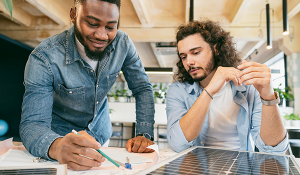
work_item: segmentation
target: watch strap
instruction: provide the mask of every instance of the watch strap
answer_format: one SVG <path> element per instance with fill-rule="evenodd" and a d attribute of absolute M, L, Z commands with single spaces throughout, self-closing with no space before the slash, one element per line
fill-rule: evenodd
<path fill-rule="evenodd" d="M 147 133 L 143 133 L 141 134 L 137 134 L 137 136 L 141 136 L 146 138 L 152 141 L 154 141 L 154 138 L 150 136 L 151 135 Z"/>
<path fill-rule="evenodd" d="M 275 91 L 274 94 L 276 98 L 276 99 L 268 101 L 263 99 L 264 98 L 260 97 L 261 99 L 261 101 L 263 105 L 268 105 L 266 106 L 278 104 L 280 103 L 280 99 L 277 91 Z"/>

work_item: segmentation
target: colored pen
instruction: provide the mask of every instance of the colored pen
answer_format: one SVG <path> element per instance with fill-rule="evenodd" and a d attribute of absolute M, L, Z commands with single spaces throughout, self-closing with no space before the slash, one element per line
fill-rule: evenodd
<path fill-rule="evenodd" d="M 121 166 L 117 163 L 103 152 L 99 149 L 97 151 L 103 156 L 106 158 L 115 165 L 119 168 Z M 80 136 L 81 136 L 77 131 L 73 130 L 72 131 L 72 132 Z"/>

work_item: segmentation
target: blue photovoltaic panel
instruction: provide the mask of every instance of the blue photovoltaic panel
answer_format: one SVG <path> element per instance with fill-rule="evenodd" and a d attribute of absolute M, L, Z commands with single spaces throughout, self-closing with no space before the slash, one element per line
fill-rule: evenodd
<path fill-rule="evenodd" d="M 202 174 L 213 175 L 217 174 L 240 175 L 254 174 L 252 175 L 269 174 L 271 175 L 276 174 L 300 175 L 298 169 L 297 170 L 298 165 L 293 162 L 291 156 L 282 155 L 274 154 L 265 154 L 252 152 L 238 151 L 219 149 L 200 147 L 196 147 L 196 148 L 181 156 L 155 169 L 145 173 L 145 171 L 141 172 L 150 175 L 158 175 L 187 174 L 196 175 Z"/>

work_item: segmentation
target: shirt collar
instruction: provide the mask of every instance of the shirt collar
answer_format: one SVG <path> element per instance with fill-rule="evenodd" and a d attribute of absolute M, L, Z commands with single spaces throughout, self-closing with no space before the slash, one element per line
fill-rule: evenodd
<path fill-rule="evenodd" d="M 199 82 L 195 82 L 191 85 L 190 83 L 189 86 L 187 88 L 187 92 L 190 94 L 194 93 L 192 92 L 195 91 L 193 92 L 198 93 L 202 91 L 202 87 L 201 89 L 200 84 Z"/>

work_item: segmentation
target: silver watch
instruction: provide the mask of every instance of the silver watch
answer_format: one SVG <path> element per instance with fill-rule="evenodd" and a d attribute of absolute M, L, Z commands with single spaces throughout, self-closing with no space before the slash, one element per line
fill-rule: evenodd
<path fill-rule="evenodd" d="M 263 105 L 268 105 L 266 106 L 271 105 L 279 104 L 280 103 L 280 99 L 277 91 L 275 91 L 274 94 L 276 98 L 276 99 L 268 101 L 263 99 L 264 98 L 259 97 L 261 98 L 261 101 Z"/>

